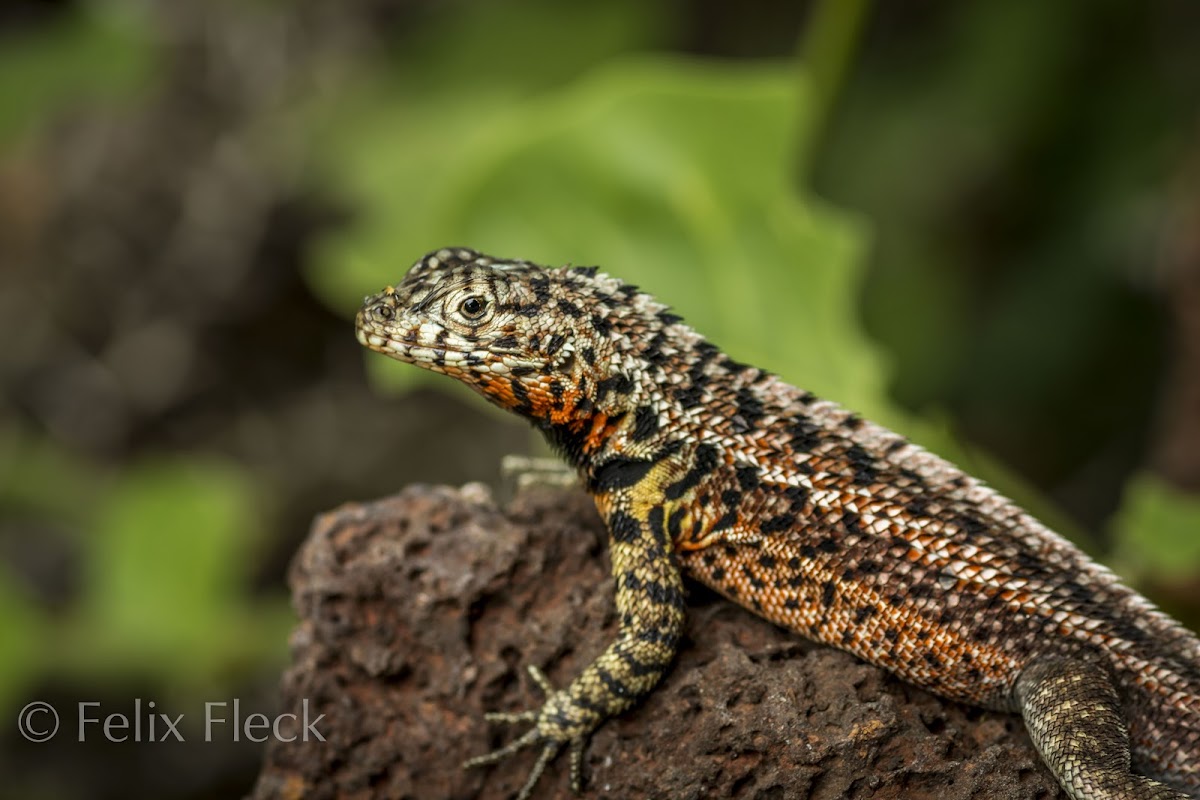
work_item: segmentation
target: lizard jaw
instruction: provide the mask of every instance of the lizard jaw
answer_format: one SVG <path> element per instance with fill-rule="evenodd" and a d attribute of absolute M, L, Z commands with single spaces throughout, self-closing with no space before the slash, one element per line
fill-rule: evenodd
<path fill-rule="evenodd" d="M 503 375 L 507 375 L 515 370 L 541 368 L 541 362 L 522 358 L 517 353 L 494 351 L 484 348 L 466 352 L 441 346 L 424 345 L 415 336 L 410 339 L 401 339 L 370 332 L 360 327 L 356 332 L 357 340 L 366 347 L 400 361 L 438 370 L 444 367 L 454 367 Z"/>

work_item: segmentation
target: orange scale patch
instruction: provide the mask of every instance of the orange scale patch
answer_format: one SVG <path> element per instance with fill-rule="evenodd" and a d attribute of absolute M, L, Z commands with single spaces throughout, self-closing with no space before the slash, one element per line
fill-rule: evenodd
<path fill-rule="evenodd" d="M 512 390 L 511 382 L 508 378 L 488 377 L 483 380 L 483 388 L 486 394 L 508 409 L 515 408 L 518 404 Z"/>

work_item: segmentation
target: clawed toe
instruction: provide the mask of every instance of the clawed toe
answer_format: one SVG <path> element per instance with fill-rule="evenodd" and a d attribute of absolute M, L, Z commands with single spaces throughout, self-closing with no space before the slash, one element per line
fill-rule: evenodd
<path fill-rule="evenodd" d="M 484 717 L 486 721 L 494 723 L 515 724 L 525 722 L 536 722 L 538 714 L 534 711 L 528 710 L 523 712 L 489 712 L 485 713 Z"/>
<path fill-rule="evenodd" d="M 541 751 L 526 781 L 517 796 L 517 800 L 526 800 L 549 764 L 564 746 L 570 745 L 570 772 L 572 790 L 578 793 L 581 789 L 582 759 L 586 736 L 559 739 L 547 737 L 536 725 L 544 712 L 540 709 L 517 712 L 490 712 L 484 715 L 488 722 L 506 724 L 531 723 L 534 727 L 506 745 L 486 754 L 469 759 L 462 764 L 465 769 L 491 765 L 500 762 L 527 747 L 541 745 Z M 548 699 L 554 695 L 555 689 L 541 670 L 530 664 L 526 670 Z"/>
<path fill-rule="evenodd" d="M 489 753 L 469 759 L 463 763 L 463 768 L 467 769 L 496 763 L 535 743 L 539 737 L 536 727 L 508 744 Z"/>

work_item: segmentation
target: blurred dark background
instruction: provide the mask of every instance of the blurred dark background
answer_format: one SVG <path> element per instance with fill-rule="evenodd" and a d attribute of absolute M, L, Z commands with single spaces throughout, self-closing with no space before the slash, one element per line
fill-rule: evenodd
<path fill-rule="evenodd" d="M 1200 47 L 1200 7 L 1189 0 L 1092 0 L 875 3 L 724 2 L 317 0 L 5 0 L 0 11 L 0 712 L 0 795 L 28 798 L 212 798 L 250 790 L 261 747 L 222 731 L 203 742 L 204 703 L 240 700 L 244 712 L 273 713 L 273 687 L 287 659 L 286 566 L 315 512 L 394 491 L 408 482 L 498 481 L 500 455 L 538 449 L 528 430 L 450 385 L 361 352 L 351 331 L 358 300 L 399 277 L 422 252 L 452 243 L 547 262 L 593 263 L 655 292 L 730 351 L 906 432 L 1017 496 L 1192 626 L 1200 623 Z M 185 743 L 78 741 L 78 703 L 133 717 L 137 698 L 184 720 Z M 51 742 L 30 743 L 16 731 L 19 711 L 37 699 L 57 708 L 63 727 Z"/>

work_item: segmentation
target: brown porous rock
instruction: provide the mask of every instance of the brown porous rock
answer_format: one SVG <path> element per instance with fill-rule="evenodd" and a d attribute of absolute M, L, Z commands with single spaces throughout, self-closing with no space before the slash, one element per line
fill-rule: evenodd
<path fill-rule="evenodd" d="M 579 491 L 536 489 L 522 492 L 503 510 L 481 484 L 461 488 L 416 486 L 377 502 L 347 505 L 319 517 L 291 569 L 290 582 L 300 621 L 291 641 L 293 663 L 282 680 L 282 709 L 300 720 L 268 745 L 253 800 L 512 798 L 527 777 L 537 753 L 525 751 L 496 766 L 464 771 L 461 762 L 505 743 L 524 730 L 484 722 L 486 710 L 516 711 L 542 702 L 523 665 L 536 664 L 561 686 L 606 647 L 616 632 L 604 528 L 588 497 Z M 674 670 L 644 702 L 600 727 L 585 751 L 583 798 L 871 798 L 875 800 L 1050 800 L 1063 796 L 1035 753 L 1018 718 L 942 701 L 846 654 L 807 642 L 720 598 L 692 583 L 688 632 Z M 570 797 L 566 754 L 553 762 L 534 790 L 533 798 Z M 303 736 L 305 708 L 313 727 Z"/>

